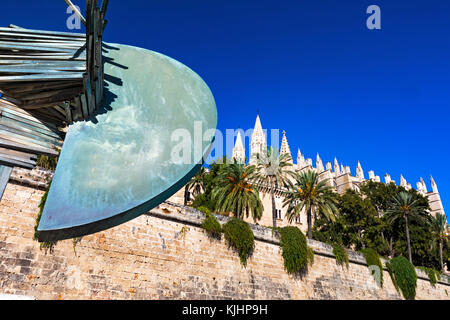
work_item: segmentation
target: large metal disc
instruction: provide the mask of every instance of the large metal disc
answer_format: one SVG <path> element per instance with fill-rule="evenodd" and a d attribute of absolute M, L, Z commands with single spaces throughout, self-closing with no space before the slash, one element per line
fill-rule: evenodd
<path fill-rule="evenodd" d="M 204 158 L 210 151 L 217 122 L 217 113 L 214 99 L 208 87 L 198 75 L 182 64 L 162 54 L 130 46 L 112 44 L 105 47 L 105 99 L 102 110 L 94 118 L 71 125 L 68 131 L 38 228 L 38 237 L 40 241 L 60 240 L 90 234 L 118 225 L 142 214 L 164 201 L 184 185 L 199 169 Z"/>

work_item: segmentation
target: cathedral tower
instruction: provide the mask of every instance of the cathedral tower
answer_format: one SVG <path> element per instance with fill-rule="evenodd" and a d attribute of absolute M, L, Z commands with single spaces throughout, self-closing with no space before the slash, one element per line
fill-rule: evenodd
<path fill-rule="evenodd" d="M 283 134 L 281 147 L 280 150 L 280 154 L 287 154 L 290 158 L 289 162 L 292 163 L 293 163 L 292 157 L 289 145 L 288 146 L 287 136 L 286 138 L 286 133 L 283 129 Z"/>
<path fill-rule="evenodd" d="M 256 164 L 257 162 L 257 155 L 260 154 L 267 152 L 266 136 L 265 135 L 263 131 L 259 115 L 257 115 L 257 116 L 254 129 L 251 137 L 250 152 L 250 164 Z"/>
<path fill-rule="evenodd" d="M 232 158 L 234 159 L 239 163 L 245 163 L 245 150 L 243 142 L 241 136 L 240 131 L 239 129 L 237 136 L 235 145 L 232 152 Z"/>

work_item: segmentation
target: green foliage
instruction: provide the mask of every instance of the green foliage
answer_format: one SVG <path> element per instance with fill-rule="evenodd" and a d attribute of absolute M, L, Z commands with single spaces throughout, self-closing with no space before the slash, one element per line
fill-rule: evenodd
<path fill-rule="evenodd" d="M 281 236 L 280 243 L 282 250 L 282 254 L 284 261 L 284 266 L 288 274 L 297 274 L 305 270 L 308 264 L 308 260 L 311 259 L 307 244 L 306 238 L 302 232 L 297 227 L 289 226 L 282 228 L 278 229 Z"/>
<path fill-rule="evenodd" d="M 388 247 L 386 241 L 383 240 L 381 236 L 381 232 L 383 228 L 383 224 L 375 208 L 368 198 L 363 199 L 361 195 L 352 190 L 347 190 L 339 199 L 338 206 L 340 223 L 342 227 L 339 233 L 341 235 L 343 244 L 348 247 L 353 247 L 357 250 L 359 250 L 366 247 L 381 250 L 381 252 L 387 252 Z"/>
<path fill-rule="evenodd" d="M 337 264 L 342 265 L 343 267 L 344 263 L 348 269 L 349 264 L 349 260 L 348 253 L 345 247 L 340 244 L 335 244 L 337 243 L 333 244 L 333 253 L 335 256 Z"/>
<path fill-rule="evenodd" d="M 254 236 L 252 231 L 249 225 L 245 222 L 236 218 L 234 218 L 229 221 L 223 225 L 223 229 L 225 236 L 225 238 L 230 246 L 234 248 L 238 253 L 240 258 L 241 264 L 245 267 L 247 264 L 247 260 L 253 251 L 254 247 Z"/>
<path fill-rule="evenodd" d="M 312 248 L 308 247 L 307 248 L 307 260 L 309 265 L 313 265 L 314 263 L 314 252 Z"/>
<path fill-rule="evenodd" d="M 39 206 L 39 211 L 37 216 L 36 219 L 34 230 L 34 235 L 32 239 L 37 240 L 38 233 L 37 231 L 40 220 L 42 216 L 43 211 L 48 195 L 52 180 L 48 184 L 47 188 L 41 199 Z M 40 248 L 43 249 L 48 249 L 52 250 L 56 242 L 41 242 L 40 244 Z"/>
<path fill-rule="evenodd" d="M 441 273 L 438 271 L 432 268 L 431 268 L 420 266 L 421 267 L 417 267 L 426 273 L 430 281 L 430 284 L 434 287 L 437 282 L 437 281 L 441 279 Z"/>
<path fill-rule="evenodd" d="M 253 183 L 256 178 L 256 168 L 253 166 L 244 166 L 243 164 L 235 163 L 222 165 L 216 179 L 216 185 L 212 191 L 212 195 L 216 202 L 216 210 L 222 212 L 232 212 L 236 217 L 241 219 L 245 216 L 251 215 L 255 222 L 261 218 L 263 210 L 263 206 L 258 191 Z"/>
<path fill-rule="evenodd" d="M 392 259 L 388 262 L 386 264 L 393 283 L 398 292 L 399 288 L 404 298 L 408 300 L 415 300 L 417 281 L 417 275 L 414 267 L 409 261 L 409 260 L 402 256 L 399 256 Z"/>
<path fill-rule="evenodd" d="M 292 159 L 289 153 L 281 154 L 275 149 L 269 146 L 267 152 L 257 155 L 257 166 L 256 168 L 257 172 L 256 181 L 259 186 L 263 188 L 269 188 L 271 194 L 272 208 L 272 221 L 273 227 L 276 227 L 277 223 L 275 208 L 275 190 L 282 186 L 286 185 L 288 180 L 288 176 L 292 174 L 292 170 L 289 170 L 292 165 L 290 161 Z"/>
<path fill-rule="evenodd" d="M 361 250 L 361 252 L 364 256 L 369 267 L 372 266 L 376 266 L 379 268 L 380 282 L 381 288 L 383 285 L 383 267 L 379 254 L 374 250 L 370 248 L 366 248 Z M 374 269 L 373 271 L 372 269 L 372 275 L 375 277 L 377 274 Z M 376 277 L 375 280 L 377 280 Z"/>
<path fill-rule="evenodd" d="M 36 165 L 40 167 L 48 170 L 55 171 L 58 160 L 58 157 L 52 157 L 44 155 L 39 155 L 37 156 Z"/>
<path fill-rule="evenodd" d="M 290 223 L 303 211 L 307 212 L 308 238 L 312 238 L 312 219 L 318 216 L 323 216 L 332 221 L 335 221 L 337 210 L 336 206 L 337 200 L 337 196 L 326 183 L 326 180 L 319 180 L 319 175 L 314 171 L 305 171 L 307 172 L 295 173 L 293 174 L 294 182 L 288 180 L 286 185 L 287 189 L 283 202 L 283 206 L 287 206 L 286 215 Z"/>
<path fill-rule="evenodd" d="M 208 170 L 202 177 L 202 183 L 203 193 L 197 194 L 194 201 L 193 200 L 192 206 L 196 208 L 203 206 L 207 208 L 212 212 L 216 209 L 216 202 L 212 195 L 213 190 L 216 186 L 216 182 L 218 174 L 223 167 L 226 162 L 226 158 L 225 156 L 221 159 L 222 163 L 213 162 L 213 163 L 209 165 Z"/>
<path fill-rule="evenodd" d="M 220 240 L 221 238 L 222 228 L 220 224 L 216 218 L 211 214 L 207 214 L 205 220 L 202 222 L 201 227 L 212 237 Z"/>
<path fill-rule="evenodd" d="M 208 207 L 204 206 L 200 206 L 196 208 L 198 210 L 206 214 L 210 214 L 211 212 L 211 211 Z"/>

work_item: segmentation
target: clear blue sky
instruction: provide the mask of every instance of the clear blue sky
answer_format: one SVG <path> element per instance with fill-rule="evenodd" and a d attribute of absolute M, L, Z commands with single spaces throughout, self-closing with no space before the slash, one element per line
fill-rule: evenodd
<path fill-rule="evenodd" d="M 298 147 L 309 157 L 314 158 L 318 151 L 324 161 L 332 161 L 335 155 L 345 165 L 350 165 L 353 173 L 359 159 L 366 173 L 371 169 L 382 178 L 387 171 L 399 183 L 401 173 L 413 187 L 422 175 L 430 191 L 429 175 L 434 174 L 446 211 L 450 212 L 449 128 L 450 108 L 450 2 L 446 0 L 376 0 L 308 1 L 183 0 L 123 1 L 111 0 L 107 14 L 108 24 L 103 40 L 138 46 L 160 52 L 181 61 L 199 74 L 211 88 L 216 100 L 219 117 L 218 128 L 253 128 L 257 109 L 264 128 L 286 130 L 289 143 L 295 154 Z M 32 1 L 2 0 L 2 25 L 12 23 L 24 27 L 66 31 L 66 6 L 63 0 L 45 1 Z M 366 25 L 366 8 L 372 4 L 380 5 L 382 30 L 367 30 Z M 84 8 L 85 0 L 73 2 Z"/>

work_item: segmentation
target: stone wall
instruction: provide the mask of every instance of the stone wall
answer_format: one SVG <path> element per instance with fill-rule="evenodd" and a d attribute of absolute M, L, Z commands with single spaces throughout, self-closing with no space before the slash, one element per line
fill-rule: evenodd
<path fill-rule="evenodd" d="M 40 249 L 39 245 L 33 238 L 35 221 L 44 185 L 39 179 L 43 174 L 25 175 L 16 169 L 0 203 L 0 294 L 11 294 L 44 299 L 401 299 L 385 270 L 384 275 L 385 282 L 383 288 L 378 287 L 365 264 L 364 258 L 356 253 L 350 252 L 351 263 L 348 269 L 337 265 L 329 245 L 314 241 L 308 243 L 315 250 L 315 262 L 306 275 L 301 278 L 288 275 L 284 270 L 280 247 L 271 230 L 257 225 L 252 225 L 256 240 L 256 247 L 246 269 L 241 266 L 237 254 L 227 247 L 224 240 L 219 241 L 208 238 L 199 225 L 204 218 L 201 212 L 171 203 L 165 203 L 147 214 L 112 229 L 85 237 L 74 247 L 72 240 L 61 241 L 51 250 Z M 443 277 L 436 287 L 431 286 L 426 276 L 418 269 L 419 278 L 417 292 L 417 299 L 450 299 L 450 285 L 447 277 Z M 222 223 L 228 218 L 220 217 Z"/>

